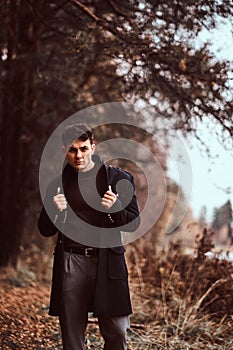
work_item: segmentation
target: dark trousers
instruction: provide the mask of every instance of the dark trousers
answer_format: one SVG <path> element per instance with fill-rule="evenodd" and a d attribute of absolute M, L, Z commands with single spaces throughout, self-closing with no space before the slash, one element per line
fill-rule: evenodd
<path fill-rule="evenodd" d="M 85 350 L 85 332 L 88 320 L 88 310 L 91 310 L 94 295 L 94 291 L 98 257 L 86 257 L 82 255 L 72 254 L 65 252 L 64 284 L 63 289 L 62 312 L 60 318 L 60 324 L 62 333 L 63 345 L 63 350 Z M 98 317 L 100 331 L 105 341 L 104 350 L 127 350 L 126 339 L 126 332 L 129 325 L 129 316 L 124 316 L 122 317 L 114 317 L 112 318 Z"/>

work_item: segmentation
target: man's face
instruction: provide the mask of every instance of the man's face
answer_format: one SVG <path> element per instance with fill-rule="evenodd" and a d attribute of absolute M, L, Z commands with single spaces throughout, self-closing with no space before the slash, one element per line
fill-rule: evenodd
<path fill-rule="evenodd" d="M 67 161 L 76 171 L 80 171 L 83 172 L 91 170 L 94 166 L 94 162 L 93 162 L 91 157 L 94 152 L 95 148 L 95 145 L 91 143 L 89 139 L 85 141 L 77 140 L 73 142 L 71 146 L 66 150 L 66 157 Z"/>

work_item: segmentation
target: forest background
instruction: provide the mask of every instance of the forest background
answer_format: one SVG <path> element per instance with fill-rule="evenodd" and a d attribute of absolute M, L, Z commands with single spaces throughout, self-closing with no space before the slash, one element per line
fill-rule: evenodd
<path fill-rule="evenodd" d="M 232 1 L 205 0 L 171 1 L 152 0 L 138 1 L 87 0 L 59 1 L 8 0 L 0 4 L 2 27 L 0 35 L 1 54 L 0 97 L 1 168 L 0 179 L 1 206 L 0 211 L 0 266 L 5 280 L 23 282 L 31 278 L 45 283 L 48 278 L 47 272 L 53 241 L 49 243 L 39 236 L 36 224 L 41 206 L 38 179 L 40 160 L 46 141 L 57 126 L 72 114 L 91 106 L 109 102 L 126 102 L 134 104 L 143 110 L 143 106 L 150 106 L 150 134 L 133 133 L 136 141 L 146 145 L 156 156 L 165 172 L 167 168 L 166 154 L 152 141 L 152 135 L 162 132 L 164 139 L 169 140 L 169 136 L 180 133 L 185 137 L 192 135 L 203 145 L 206 140 L 200 140 L 197 130 L 199 124 L 211 121 L 216 127 L 213 133 L 231 153 L 233 132 L 232 103 L 231 62 L 216 57 L 207 41 L 197 48 L 195 41 L 203 28 L 212 29 L 221 21 L 232 21 Z M 232 211 L 230 202 L 216 210 L 212 225 L 214 236 L 206 226 L 204 211 L 198 222 L 193 222 L 192 211 L 188 208 L 185 218 L 172 234 L 167 235 L 167 227 L 177 214 L 172 211 L 180 188 L 174 181 L 168 181 L 167 198 L 161 217 L 147 234 L 130 246 L 127 253 L 133 293 L 136 302 L 135 323 L 147 322 L 152 329 L 137 328 L 142 334 L 135 331 L 138 349 L 143 344 L 152 350 L 156 344 L 162 348 L 181 349 L 194 344 L 190 349 L 206 349 L 207 342 L 212 342 L 213 347 L 231 348 L 232 342 L 230 337 L 232 308 L 231 263 L 217 257 L 212 260 L 206 258 L 205 253 L 213 248 L 213 244 L 226 247 L 232 242 Z M 113 127 L 101 128 L 96 140 L 126 136 L 129 128 L 124 125 L 117 130 Z M 144 205 L 146 197 L 141 174 L 135 174 L 140 205 Z M 148 115 L 142 111 L 143 118 L 137 121 L 140 129 L 148 124 Z M 2 341 L 7 342 L 14 332 L 3 334 Z M 180 196 L 179 208 L 186 206 L 185 198 Z M 160 334 L 156 340 L 151 338 L 151 329 Z M 203 283 L 197 287 L 196 282 L 201 279 Z M 217 326 L 220 319 L 224 328 Z M 39 258 L 41 267 L 35 263 Z M 9 317 L 11 326 L 15 322 Z M 168 243 L 172 239 L 177 243 Z M 8 285 L 4 290 L 10 291 Z M 42 344 L 36 348 L 44 348 Z"/>

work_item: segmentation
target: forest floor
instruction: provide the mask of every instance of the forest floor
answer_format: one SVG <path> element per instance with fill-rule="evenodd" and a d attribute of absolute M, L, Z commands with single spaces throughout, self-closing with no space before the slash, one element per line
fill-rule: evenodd
<path fill-rule="evenodd" d="M 140 263 L 135 259 L 138 255 L 132 250 L 128 256 L 129 274 L 129 279 L 134 312 L 131 318 L 131 326 L 128 332 L 128 350 L 233 350 L 233 285 L 232 281 L 233 271 L 232 263 L 216 260 L 205 259 L 203 253 L 206 244 L 203 239 L 196 258 L 184 255 L 178 244 L 171 246 L 166 254 L 149 254 L 152 258 L 148 259 L 148 251 L 143 258 L 140 252 Z M 62 350 L 62 344 L 59 323 L 57 317 L 48 316 L 51 281 L 51 256 L 42 252 L 35 247 L 27 251 L 22 251 L 17 270 L 8 268 L 0 273 L 0 350 L 22 349 L 29 350 L 33 349 Z M 87 350 L 98 350 L 103 349 L 103 340 L 99 332 L 97 320 L 90 317 L 87 329 Z"/>
<path fill-rule="evenodd" d="M 13 286 L 6 282 L 0 282 L 1 295 L 0 296 L 0 323 L 1 327 L 0 334 L 0 350 L 10 350 L 14 349 L 23 350 L 29 350 L 33 349 L 40 350 L 44 349 L 51 350 L 62 350 L 62 344 L 58 318 L 48 316 L 48 310 L 50 290 L 49 284 L 39 282 L 24 286 Z M 132 318 L 131 328 L 128 332 L 128 350 L 163 350 L 167 349 L 178 350 L 195 350 L 206 349 L 221 350 L 233 350 L 233 344 L 231 340 L 226 340 L 224 345 L 219 333 L 218 339 L 214 338 L 214 331 L 209 336 L 209 340 L 198 340 L 198 334 L 195 335 L 195 339 L 187 341 L 178 337 L 168 337 L 168 328 L 158 324 L 134 323 Z M 90 318 L 88 324 L 86 337 L 88 350 L 98 350 L 103 349 L 103 340 L 99 332 L 96 318 Z M 199 326 L 201 331 L 199 335 L 201 337 L 202 330 L 204 323 L 200 322 Z M 212 324 L 208 332 L 212 332 L 211 331 Z M 216 324 L 215 329 L 220 326 Z"/>
<path fill-rule="evenodd" d="M 59 322 L 57 317 L 52 317 L 48 315 L 51 286 L 51 275 L 52 263 L 51 256 L 44 253 L 35 246 L 21 254 L 17 269 L 7 268 L 2 270 L 0 276 L 0 350 L 7 350 L 16 349 L 21 350 L 25 349 L 29 350 L 33 349 L 40 350 L 44 349 L 51 350 L 58 350 L 62 349 L 62 343 Z M 132 319 L 132 326 L 128 333 L 129 340 L 128 349 L 132 350 L 139 349 L 158 349 L 151 342 L 151 335 L 148 344 L 147 348 L 142 340 L 143 332 L 145 338 L 147 332 L 146 327 L 140 323 L 136 325 Z M 94 350 L 103 349 L 103 340 L 98 327 L 97 319 L 90 317 L 86 333 L 86 346 L 87 350 Z"/>
<path fill-rule="evenodd" d="M 37 349 L 57 350 L 62 349 L 62 345 L 58 318 L 48 316 L 48 310 L 50 290 L 50 285 L 46 283 L 33 283 L 23 286 L 12 286 L 11 283 L 1 281 L 0 284 L 1 293 L 0 298 L 0 323 L 1 327 L 0 336 L 0 350 L 9 350 L 13 349 L 24 350 Z M 128 349 L 157 349 L 150 335 L 148 341 L 146 341 L 146 329 L 142 324 L 133 324 L 128 333 Z M 90 317 L 87 329 L 87 349 L 91 349 L 95 350 L 103 348 L 103 340 L 99 332 L 97 320 Z M 142 337 L 145 339 L 143 343 Z"/>

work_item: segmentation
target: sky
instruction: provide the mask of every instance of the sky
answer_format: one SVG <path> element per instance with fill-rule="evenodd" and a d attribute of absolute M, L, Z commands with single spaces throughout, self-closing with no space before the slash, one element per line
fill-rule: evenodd
<path fill-rule="evenodd" d="M 168 175 L 180 184 L 193 211 L 194 218 L 199 219 L 202 206 L 206 206 L 207 210 L 206 218 L 209 223 L 213 216 L 213 208 L 222 206 L 227 200 L 231 200 L 233 206 L 233 152 L 226 151 L 213 134 L 208 126 L 200 123 L 198 126 L 199 132 L 202 133 L 204 140 L 211 150 L 211 157 L 200 150 L 200 146 L 195 139 L 189 139 L 189 143 L 186 143 L 186 150 L 191 164 L 192 178 L 191 183 L 192 189 L 190 190 L 189 170 L 190 165 L 182 163 L 180 168 L 184 175 L 187 174 L 185 182 L 184 180 L 185 176 L 183 176 L 181 181 L 179 173 L 171 160 L 168 164 Z M 211 47 L 216 56 L 221 59 L 224 58 L 233 61 L 233 52 L 232 54 L 233 40 L 231 31 L 232 29 L 230 23 L 220 24 L 219 28 L 211 32 L 206 29 L 202 32 L 197 42 L 198 44 L 209 39 L 212 43 Z M 173 151 L 179 147 L 174 139 L 173 146 Z M 188 145 L 192 143 L 192 148 Z"/>
<path fill-rule="evenodd" d="M 224 149 L 214 138 L 210 143 L 212 156 L 210 157 L 204 154 L 200 154 L 198 146 L 188 151 L 191 161 L 193 180 L 191 203 L 195 216 L 199 217 L 201 208 L 204 204 L 207 208 L 207 219 L 211 220 L 213 216 L 213 209 L 222 206 L 229 199 L 233 205 L 233 153 L 231 154 Z M 207 137 L 211 136 L 209 133 Z"/>
<path fill-rule="evenodd" d="M 205 139 L 206 144 L 211 150 L 210 156 L 205 151 L 201 151 L 201 147 L 197 140 L 191 138 L 190 142 L 186 142 L 183 138 L 182 145 L 175 139 L 172 141 L 171 152 L 172 157 L 168 161 L 168 176 L 176 181 L 181 187 L 185 195 L 187 201 L 190 205 L 195 219 L 199 218 L 203 206 L 206 206 L 207 211 L 206 218 L 209 223 L 212 220 L 214 208 L 217 208 L 225 204 L 228 199 L 233 205 L 233 152 L 226 151 L 222 145 L 213 137 L 207 125 L 200 124 L 199 128 Z"/>

